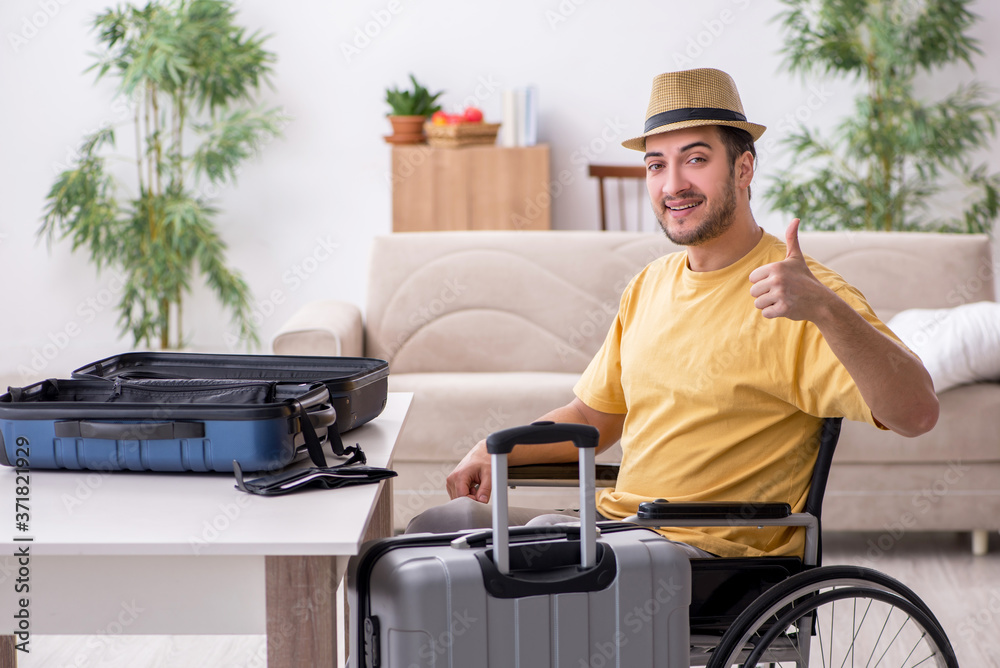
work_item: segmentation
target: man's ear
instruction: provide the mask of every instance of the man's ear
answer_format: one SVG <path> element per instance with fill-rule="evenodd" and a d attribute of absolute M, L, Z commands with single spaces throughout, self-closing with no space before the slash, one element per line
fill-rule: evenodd
<path fill-rule="evenodd" d="M 754 175 L 755 161 L 753 155 L 749 151 L 745 151 L 738 159 L 735 166 L 735 171 L 737 178 L 738 188 L 744 188 L 749 187 Z"/>

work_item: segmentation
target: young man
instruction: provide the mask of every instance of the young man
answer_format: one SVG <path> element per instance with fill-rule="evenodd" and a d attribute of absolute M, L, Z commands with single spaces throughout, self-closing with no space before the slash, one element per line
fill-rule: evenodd
<path fill-rule="evenodd" d="M 847 417 L 913 437 L 930 430 L 937 420 L 938 404 L 929 375 L 921 364 L 877 318 L 861 294 L 836 274 L 802 254 L 798 241 L 798 219 L 791 221 L 784 243 L 757 226 L 749 205 L 755 158 L 754 143 L 766 128 L 747 121 L 733 80 L 722 71 L 702 69 L 656 76 L 642 136 L 622 142 L 625 147 L 644 152 L 648 189 L 655 214 L 668 238 L 688 249 L 653 261 L 633 279 L 622 296 L 618 316 L 603 345 L 575 387 L 576 399 L 539 419 L 591 424 L 600 430 L 600 450 L 621 439 L 623 457 L 616 489 L 598 492 L 597 511 L 604 517 L 618 520 L 634 513 L 644 500 L 785 502 L 797 512 L 804 508 L 822 417 Z M 489 526 L 490 464 L 484 443 L 476 445 L 446 481 L 452 501 L 415 518 L 408 531 L 443 530 Z M 665 528 L 665 537 L 719 556 L 785 555 L 802 553 L 803 533 L 790 528 Z M 509 458 L 511 464 L 575 461 L 575 449 L 568 443 L 549 446 L 518 446 Z M 512 523 L 524 523 L 543 511 L 512 508 Z"/>

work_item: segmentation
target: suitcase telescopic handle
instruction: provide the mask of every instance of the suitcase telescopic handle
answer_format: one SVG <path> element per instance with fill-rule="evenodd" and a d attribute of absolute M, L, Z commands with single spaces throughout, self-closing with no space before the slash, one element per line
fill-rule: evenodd
<path fill-rule="evenodd" d="M 580 535 L 580 563 L 582 568 L 589 569 L 596 565 L 596 554 L 595 453 L 599 440 L 599 432 L 594 426 L 569 423 L 537 422 L 532 424 L 502 430 L 489 435 L 486 442 L 488 452 L 491 456 L 492 467 L 493 517 L 493 548 L 494 562 L 500 574 L 508 574 L 510 569 L 507 456 L 516 445 L 531 445 L 571 441 L 579 449 L 580 505 L 581 530 Z"/>
<path fill-rule="evenodd" d="M 531 424 L 498 431 L 489 435 L 486 441 L 488 454 L 509 454 L 516 444 L 544 444 L 571 441 L 579 448 L 596 448 L 599 441 L 599 433 L 597 429 L 589 425 L 569 423 L 537 422 Z"/>

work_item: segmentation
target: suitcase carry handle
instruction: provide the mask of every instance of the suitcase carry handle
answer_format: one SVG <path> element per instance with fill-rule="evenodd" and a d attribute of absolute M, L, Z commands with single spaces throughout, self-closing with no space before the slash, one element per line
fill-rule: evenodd
<path fill-rule="evenodd" d="M 56 438 L 75 438 L 117 440 L 165 440 L 195 438 L 205 438 L 205 426 L 203 422 L 134 422 L 122 423 L 78 420 L 76 421 L 56 421 L 53 426 Z"/>
<path fill-rule="evenodd" d="M 313 426 L 317 428 L 328 427 L 336 423 L 337 419 L 336 410 L 331 401 L 328 389 L 324 384 L 318 384 L 306 393 L 298 397 L 297 400 L 305 410 Z"/>
<path fill-rule="evenodd" d="M 329 403 L 329 392 L 325 385 L 317 383 L 313 383 L 311 389 L 304 393 L 294 397 L 294 400 L 301 404 L 304 408 L 309 409 L 317 408 Z M 303 384 L 293 383 L 283 383 L 278 386 L 285 385 L 300 386 Z"/>
<path fill-rule="evenodd" d="M 331 404 L 317 411 L 313 411 L 306 407 L 308 417 L 315 428 L 329 427 L 335 424 L 337 420 L 337 415 L 336 410 Z"/>
<path fill-rule="evenodd" d="M 550 526 L 524 526 L 510 527 L 508 536 L 512 539 L 516 538 L 524 541 L 530 541 L 556 537 L 579 538 L 581 533 L 581 527 L 574 525 L 554 525 Z M 492 529 L 485 529 L 467 533 L 451 541 L 451 547 L 457 549 L 473 549 L 487 546 L 492 540 L 494 533 Z"/>
<path fill-rule="evenodd" d="M 331 401 L 328 387 L 322 383 L 315 383 L 311 390 L 301 396 L 289 400 L 297 408 L 295 416 L 299 417 L 300 426 L 311 461 L 318 467 L 325 468 L 327 464 L 321 445 L 322 441 L 316 432 L 316 427 L 327 427 L 326 438 L 330 442 L 334 455 L 341 456 L 351 454 L 356 450 L 355 446 L 345 447 L 339 432 L 335 426 L 336 420 L 336 410 Z M 319 406 L 320 410 L 311 410 Z"/>
<path fill-rule="evenodd" d="M 580 504 L 580 566 L 586 570 L 596 565 L 596 556 L 595 451 L 599 441 L 599 432 L 594 426 L 568 423 L 537 422 L 529 425 L 506 429 L 488 435 L 486 445 L 492 461 L 493 523 L 493 548 L 494 562 L 500 574 L 507 575 L 510 571 L 508 501 L 508 489 L 507 456 L 517 444 L 539 444 L 572 441 L 579 450 Z"/>

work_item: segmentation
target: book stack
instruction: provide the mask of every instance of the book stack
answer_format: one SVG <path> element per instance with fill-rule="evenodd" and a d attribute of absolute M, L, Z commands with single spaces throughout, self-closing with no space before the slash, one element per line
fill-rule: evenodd
<path fill-rule="evenodd" d="M 537 142 L 537 94 L 535 88 L 530 86 L 504 90 L 502 94 L 502 121 L 499 136 L 499 144 L 505 147 L 534 146 Z"/>

